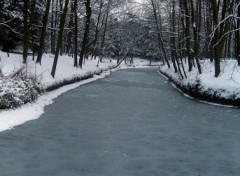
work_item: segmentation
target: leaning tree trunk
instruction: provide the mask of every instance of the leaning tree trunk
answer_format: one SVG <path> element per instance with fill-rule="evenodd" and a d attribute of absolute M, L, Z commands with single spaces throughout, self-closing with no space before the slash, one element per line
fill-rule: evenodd
<path fill-rule="evenodd" d="M 45 38 L 46 34 L 46 30 L 48 22 L 48 18 L 50 7 L 51 0 L 47 0 L 46 8 L 43 18 L 42 24 L 43 26 L 42 25 L 40 40 L 39 45 L 38 54 L 37 58 L 36 63 L 40 63 L 41 64 L 42 57 L 44 46 Z"/>
<path fill-rule="evenodd" d="M 86 8 L 86 21 L 84 33 L 82 44 L 81 50 L 80 53 L 79 65 L 82 69 L 83 59 L 86 53 L 87 49 L 89 34 L 90 27 L 90 23 L 92 11 L 90 3 L 90 0 L 86 0 L 88 1 L 84 1 L 86 2 L 84 3 Z"/>
<path fill-rule="evenodd" d="M 56 70 L 58 58 L 59 57 L 59 53 L 61 46 L 62 42 L 62 38 L 64 27 L 66 16 L 68 9 L 69 0 L 65 0 L 65 4 L 64 8 L 63 13 L 61 16 L 60 24 L 60 28 L 59 30 L 57 44 L 56 51 L 53 64 L 51 74 L 53 78 L 54 78 Z"/>
<path fill-rule="evenodd" d="M 153 10 L 155 21 L 157 30 L 158 42 L 159 50 L 163 52 L 163 55 L 166 62 L 168 66 L 169 69 L 170 67 L 170 66 L 167 56 L 163 43 L 163 39 L 162 38 L 160 29 L 157 14 L 155 2 L 152 0 L 151 1 L 151 2 Z"/>

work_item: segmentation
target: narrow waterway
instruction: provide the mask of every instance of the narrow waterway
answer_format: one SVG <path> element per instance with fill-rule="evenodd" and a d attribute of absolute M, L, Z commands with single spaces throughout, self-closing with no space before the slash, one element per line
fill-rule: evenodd
<path fill-rule="evenodd" d="M 161 76 L 157 72 L 156 68 L 148 68 L 146 69 L 133 69 L 117 71 L 106 78 L 82 86 L 74 90 L 70 91 L 55 99 L 55 103 L 45 108 L 45 112 L 40 119 L 28 122 L 12 130 L 0 133 L 0 176 L 240 176 L 240 109 L 228 108 L 210 105 L 186 98 L 178 92 Z"/>

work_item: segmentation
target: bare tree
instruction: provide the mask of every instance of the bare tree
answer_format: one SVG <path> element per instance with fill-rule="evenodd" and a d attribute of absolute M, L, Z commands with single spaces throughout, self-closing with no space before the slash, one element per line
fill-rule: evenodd
<path fill-rule="evenodd" d="M 0 47 L 2 45 L 3 39 L 2 41 L 3 35 L 2 37 L 3 31 L 1 23 L 2 25 L 3 23 L 3 14 L 4 2 L 6 1 L 2 0 L 0 2 Z"/>
<path fill-rule="evenodd" d="M 56 51 L 53 64 L 51 74 L 53 78 L 54 78 L 56 70 L 59 54 L 62 43 L 62 39 L 63 33 L 65 22 L 66 16 L 68 9 L 69 0 L 65 0 L 65 4 L 64 8 L 63 13 L 61 16 L 60 24 L 60 28 L 59 30 L 57 44 Z"/>
<path fill-rule="evenodd" d="M 153 0 L 151 0 L 151 2 L 153 10 L 155 21 L 157 31 L 158 41 L 159 50 L 163 52 L 164 59 L 166 62 L 169 68 L 170 68 L 170 66 L 167 56 L 164 46 L 163 40 L 161 34 L 160 28 L 159 25 L 159 21 L 156 8 L 156 2 Z"/>
<path fill-rule="evenodd" d="M 197 65 L 198 71 L 200 75 L 202 73 L 201 66 L 199 61 L 199 57 L 200 41 L 200 35 L 202 19 L 201 18 L 202 14 L 200 13 L 202 12 L 201 5 L 201 0 L 196 0 L 196 9 L 194 8 L 194 4 L 193 0 L 191 0 L 191 8 L 192 26 L 193 30 L 194 46 L 194 54 Z"/>
<path fill-rule="evenodd" d="M 172 3 L 172 5 L 170 15 L 170 23 L 171 21 L 170 30 L 170 43 L 171 57 L 175 73 L 179 72 L 178 71 L 177 64 L 176 66 L 176 61 L 178 58 L 176 56 L 176 39 L 175 32 L 176 34 L 175 25 L 175 17 L 176 19 L 175 12 L 175 1 L 173 0 Z"/>
<path fill-rule="evenodd" d="M 190 18 L 189 5 L 189 1 L 187 0 L 182 0 L 183 5 L 184 9 L 185 25 L 185 32 L 186 46 L 188 61 L 188 70 L 189 72 L 192 71 L 193 63 L 192 63 L 193 61 L 192 56 L 191 41 L 190 24 Z"/>
<path fill-rule="evenodd" d="M 100 49 L 100 62 L 102 62 L 103 53 L 103 49 L 104 47 L 106 34 L 108 21 L 110 11 L 110 7 L 112 2 L 112 0 L 109 0 L 107 4 L 107 8 L 103 19 L 104 25 L 103 32 L 101 40 Z"/>
<path fill-rule="evenodd" d="M 78 13 L 77 15 L 78 4 L 77 2 L 79 1 L 75 0 L 74 1 L 74 11 L 73 9 L 74 13 L 74 67 L 77 67 L 78 65 L 78 58 L 77 60 L 78 52 Z"/>
<path fill-rule="evenodd" d="M 237 10 L 236 28 L 235 37 L 235 53 L 238 63 L 239 67 L 240 65 L 240 0 L 236 0 Z"/>
<path fill-rule="evenodd" d="M 83 59 L 84 57 L 88 48 L 89 40 L 89 36 L 90 24 L 92 11 L 91 4 L 91 0 L 87 0 L 83 3 L 85 4 L 86 12 L 86 21 L 85 26 L 83 39 L 80 53 L 79 65 L 82 69 Z"/>
<path fill-rule="evenodd" d="M 23 32 L 24 30 L 23 45 L 23 63 L 26 63 L 27 61 L 28 52 L 29 46 L 29 41 L 31 29 L 34 17 L 35 8 L 36 2 L 36 0 L 33 0 L 30 8 L 30 15 L 28 12 L 30 2 L 29 0 L 25 0 L 24 3 L 23 9 L 24 15 L 23 13 L 24 17 L 24 25 Z M 29 21 L 28 19 L 29 16 Z"/>
<path fill-rule="evenodd" d="M 47 0 L 46 8 L 45 11 L 42 21 L 42 26 L 43 24 L 41 31 L 40 39 L 39 44 L 38 54 L 36 62 L 41 64 L 42 56 L 44 47 L 46 32 L 46 30 L 48 22 L 48 18 L 50 7 L 51 0 Z"/>
<path fill-rule="evenodd" d="M 212 41 L 214 45 L 213 47 L 213 51 L 215 67 L 215 77 L 218 77 L 221 71 L 220 65 L 222 53 L 221 51 L 223 50 L 226 39 L 226 37 L 224 37 L 224 35 L 229 29 L 229 23 L 226 21 L 225 20 L 227 12 L 228 12 L 232 11 L 233 5 L 233 1 L 229 4 L 227 0 L 223 0 L 222 5 L 221 13 L 219 13 L 220 4 L 220 0 L 219 2 L 216 0 L 211 0 L 211 1 L 213 16 L 214 30 L 212 36 Z M 219 22 L 219 16 L 221 17 Z"/>

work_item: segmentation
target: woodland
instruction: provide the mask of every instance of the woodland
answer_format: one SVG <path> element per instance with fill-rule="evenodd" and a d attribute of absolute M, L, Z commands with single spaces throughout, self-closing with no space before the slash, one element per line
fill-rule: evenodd
<path fill-rule="evenodd" d="M 127 175 L 173 175 L 196 176 L 239 176 L 240 170 L 240 121 L 239 117 L 240 97 L 240 0 L 0 0 L 0 148 L 0 176 L 13 175 L 23 176 L 30 175 L 40 176 L 67 175 L 96 175 L 100 176 Z"/>
<path fill-rule="evenodd" d="M 134 58 L 140 58 L 151 62 L 156 61 L 161 63 L 160 72 L 171 79 L 182 90 L 196 98 L 205 99 L 219 103 L 239 104 L 240 98 L 239 86 L 240 82 L 240 5 L 239 0 L 23 0 L 0 0 L 0 7 L 0 108 L 14 107 L 36 99 L 40 94 L 51 87 L 59 87 L 67 79 L 69 83 L 89 76 L 87 69 L 94 67 L 86 67 L 86 61 L 97 67 L 101 64 L 105 65 L 106 61 L 112 63 L 106 67 L 98 68 L 97 74 L 108 68 L 115 68 L 128 60 L 129 65 L 133 65 Z M 16 67 L 16 57 L 21 60 L 21 65 Z M 5 75 L 10 67 L 14 68 L 11 74 Z M 46 72 L 50 77 L 41 76 Z M 47 64 L 43 65 L 43 59 L 47 60 Z M 61 64 L 57 77 L 56 71 Z M 20 85 L 11 85 L 23 81 Z M 30 66 L 34 68 L 29 74 Z M 20 89 L 24 91 L 15 95 Z M 68 62 L 63 62 L 62 56 Z M 71 69 L 67 63 L 71 62 Z M 37 70 L 42 72 L 36 75 Z M 63 74 L 68 74 L 66 79 Z M 39 76 L 44 81 L 38 80 Z M 19 99 L 23 99 L 15 105 Z M 72 73 L 72 78 L 68 75 Z M 220 96 L 223 100 L 219 101 Z"/>
<path fill-rule="evenodd" d="M 17 51 L 22 53 L 22 62 L 27 64 L 29 53 L 34 56 L 30 59 L 35 59 L 37 63 L 41 64 L 42 53 L 51 53 L 55 55 L 54 61 L 51 74 L 54 77 L 59 55 L 68 55 L 73 57 L 73 66 L 82 68 L 84 58 L 100 56 L 100 61 L 102 57 L 117 58 L 119 63 L 122 58 L 139 56 L 143 58 L 160 60 L 170 67 L 169 61 L 173 63 L 174 70 L 180 74 L 183 79 L 187 77 L 186 72 L 190 72 L 196 66 L 200 75 L 203 69 L 199 60 L 208 59 L 215 64 L 215 77 L 218 77 L 221 72 L 221 59 L 236 59 L 240 66 L 240 41 L 239 43 L 240 11 L 239 0 L 148 0 L 144 1 L 120 0 L 26 0 L 22 1 L 16 0 L 1 0 L 0 5 L 0 46 L 3 52 L 9 52 Z M 182 66 L 182 62 L 188 62 L 188 67 L 186 71 Z"/>

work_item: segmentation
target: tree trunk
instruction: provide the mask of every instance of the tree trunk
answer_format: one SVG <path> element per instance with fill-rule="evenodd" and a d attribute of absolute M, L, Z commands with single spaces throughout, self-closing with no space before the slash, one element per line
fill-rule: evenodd
<path fill-rule="evenodd" d="M 176 50 L 175 39 L 175 1 L 172 1 L 172 11 L 170 15 L 171 16 L 171 20 L 170 31 L 171 31 L 170 38 L 170 43 L 171 57 L 175 73 L 179 72 L 178 71 L 176 63 L 176 59 L 178 59 L 174 56 L 176 56 L 175 54 Z"/>
<path fill-rule="evenodd" d="M 67 40 L 66 49 L 66 54 L 67 52 L 68 56 L 71 56 L 72 48 L 73 37 L 74 27 L 74 1 L 72 1 L 71 6 L 71 11 L 70 18 L 68 26 L 69 30 L 67 33 Z"/>
<path fill-rule="evenodd" d="M 47 0 L 46 8 L 42 21 L 42 25 L 43 25 L 41 30 L 41 34 L 40 38 L 39 45 L 38 53 L 36 63 L 40 63 L 41 65 L 42 56 L 44 47 L 46 32 L 46 30 L 48 22 L 48 17 L 50 8 L 51 0 Z"/>
<path fill-rule="evenodd" d="M 97 22 L 95 30 L 95 34 L 93 42 L 93 53 L 92 54 L 96 55 L 97 47 L 96 49 L 97 44 L 99 31 L 100 29 L 99 30 L 100 22 L 102 14 L 103 0 L 101 0 L 100 3 L 99 11 L 97 19 Z"/>
<path fill-rule="evenodd" d="M 240 28 L 240 4 L 239 6 L 240 0 L 236 0 L 236 5 L 238 5 L 237 14 L 238 19 L 237 20 L 236 25 L 236 29 L 237 31 L 235 33 L 235 37 L 236 35 L 235 40 L 235 45 L 236 45 L 235 49 L 236 57 L 238 62 L 238 66 L 240 66 L 240 30 L 239 32 Z"/>
<path fill-rule="evenodd" d="M 205 2 L 205 13 L 204 11 L 205 19 L 205 34 L 206 38 L 205 43 L 205 48 L 207 49 L 206 53 L 206 57 L 210 59 L 210 62 L 213 62 L 214 61 L 213 56 L 213 44 L 211 43 L 210 42 L 211 39 L 210 36 L 212 32 L 213 25 L 212 22 L 212 17 L 211 19 L 212 13 L 211 2 L 209 1 L 202 1 Z"/>
<path fill-rule="evenodd" d="M 224 24 L 227 22 L 219 24 L 218 18 L 219 16 L 219 5 L 217 1 L 218 0 L 211 0 L 213 11 L 213 19 L 215 31 L 213 38 L 214 46 L 214 51 L 215 69 L 215 77 L 218 77 L 221 71 L 220 66 L 220 59 L 222 55 L 222 51 L 224 47 L 225 41 L 225 37 L 222 36 L 229 30 L 229 24 Z M 223 21 L 225 19 L 227 10 L 230 12 L 233 7 L 233 2 L 231 2 L 229 8 L 227 8 L 227 0 L 223 0 L 223 2 L 221 14 L 221 21 Z M 219 39 L 222 37 L 223 37 L 221 40 Z"/>
<path fill-rule="evenodd" d="M 180 12 L 178 23 L 178 48 L 179 52 L 178 53 L 178 58 L 180 58 L 176 61 L 178 61 L 179 68 L 178 68 L 180 72 L 182 68 L 182 70 L 184 77 L 182 76 L 183 78 L 187 78 L 187 77 L 183 61 L 183 56 L 185 56 L 184 48 L 183 50 L 185 44 L 184 43 L 183 41 L 184 37 L 184 32 L 183 32 L 185 28 L 184 24 L 183 22 L 184 18 L 182 14 L 184 13 L 182 13 L 183 11 L 182 4 L 181 0 L 179 2 L 180 11 L 179 14 Z M 181 25 L 182 23 L 182 27 Z"/>
<path fill-rule="evenodd" d="M 3 23 L 3 12 L 4 4 L 5 0 L 1 0 L 0 3 L 0 23 Z M 1 26 L 0 24 L 0 28 L 1 30 Z"/>
<path fill-rule="evenodd" d="M 24 27 L 23 48 L 23 61 L 24 65 L 27 61 L 27 60 L 29 45 L 29 41 L 31 30 L 32 25 L 34 16 L 36 1 L 37 0 L 33 0 L 32 3 L 30 11 L 30 15 L 29 20 L 28 22 L 28 12 L 29 2 L 30 2 L 29 0 L 25 0 L 24 3 Z"/>
<path fill-rule="evenodd" d="M 185 15 L 184 13 L 186 25 L 185 27 L 185 31 L 186 45 L 188 60 L 188 68 L 189 68 L 188 70 L 189 72 L 192 71 L 192 66 L 193 68 L 192 62 L 193 58 L 192 60 L 191 45 L 191 41 L 190 26 L 190 16 L 189 9 L 188 0 L 183 0 L 183 4 L 185 11 Z"/>
<path fill-rule="evenodd" d="M 62 38 L 64 27 L 66 16 L 68 9 L 69 0 L 65 0 L 65 4 L 64 8 L 63 13 L 61 16 L 60 24 L 60 28 L 59 30 L 57 44 L 56 51 L 53 64 L 51 74 L 53 78 L 54 78 L 56 70 L 58 58 L 59 57 L 59 53 L 62 42 Z"/>
<path fill-rule="evenodd" d="M 105 39 L 107 27 L 109 14 L 110 8 L 110 7 L 112 0 L 109 0 L 108 2 L 106 14 L 104 25 L 103 33 L 101 41 L 100 50 L 100 62 L 102 62 L 103 52 L 104 45 L 105 43 Z"/>
<path fill-rule="evenodd" d="M 199 60 L 199 50 L 200 46 L 199 41 L 200 37 L 201 21 L 201 0 L 197 0 L 196 9 L 197 12 L 195 12 L 194 7 L 194 5 L 193 0 L 191 0 L 191 12 L 192 20 L 192 24 L 194 39 L 194 54 L 197 65 L 198 71 L 200 75 L 202 72 Z M 195 14 L 197 13 L 196 17 L 198 19 L 195 19 Z"/>
<path fill-rule="evenodd" d="M 51 43 L 50 47 L 51 49 L 51 53 L 54 54 L 55 52 L 55 45 L 54 40 L 55 42 L 54 29 L 53 31 L 54 25 L 54 4 L 55 0 L 52 0 L 51 7 L 52 12 L 51 15 L 51 32 L 50 37 L 51 35 Z"/>
<path fill-rule="evenodd" d="M 159 50 L 163 52 L 163 55 L 166 62 L 168 66 L 169 69 L 170 67 L 170 66 L 167 56 L 163 43 L 163 42 L 160 29 L 158 22 L 159 21 L 157 15 L 156 7 L 154 1 L 152 0 L 151 1 L 154 14 L 155 21 L 157 30 L 158 42 Z"/>
<path fill-rule="evenodd" d="M 4 0 L 1 0 L 0 3 L 0 23 L 3 23 L 3 14 L 4 4 Z M 1 24 L 0 27 L 0 49 L 1 51 L 1 47 L 3 44 L 3 29 Z"/>
<path fill-rule="evenodd" d="M 60 54 L 59 52 L 60 56 L 62 56 L 63 52 L 63 48 L 65 44 L 65 35 L 62 34 L 62 41 L 60 45 Z M 60 18 L 61 20 L 62 18 L 63 13 L 62 15 L 63 12 L 63 0 L 59 0 L 60 12 L 59 11 L 60 16 L 59 14 Z M 64 31 L 63 32 L 64 34 Z"/>
<path fill-rule="evenodd" d="M 82 69 L 83 59 L 86 53 L 88 45 L 89 32 L 90 28 L 90 23 L 92 11 L 90 3 L 90 0 L 86 0 L 84 3 L 86 8 L 86 21 L 84 33 L 82 45 L 80 53 L 79 65 Z"/>
<path fill-rule="evenodd" d="M 230 33 L 227 41 L 228 45 L 227 43 L 227 53 L 226 53 L 228 58 L 232 58 L 232 38 L 234 34 Z"/>
<path fill-rule="evenodd" d="M 77 7 L 77 0 L 75 0 L 74 5 L 74 24 L 75 22 L 74 27 L 74 67 L 77 67 L 78 65 L 78 58 L 77 60 L 78 52 L 78 22 Z"/>
<path fill-rule="evenodd" d="M 56 31 L 58 20 L 59 22 L 58 15 L 58 1 L 60 0 L 52 0 L 52 9 L 51 24 L 51 53 L 54 54 L 55 54 L 56 46 Z M 56 4 L 53 3 L 56 2 Z M 55 10 L 54 8 L 55 6 Z"/>
<path fill-rule="evenodd" d="M 218 16 L 219 16 L 218 14 L 219 10 L 217 0 L 211 0 L 213 12 L 213 18 L 214 28 L 216 29 L 213 37 L 213 41 L 215 46 L 213 49 L 214 58 L 215 72 L 215 77 L 218 77 L 220 73 L 221 69 L 220 71 L 220 54 L 221 50 L 219 50 L 220 48 L 218 43 L 217 45 L 217 43 L 219 39 L 219 28 L 217 28 L 218 24 Z"/>
<path fill-rule="evenodd" d="M 24 1 L 23 11 L 24 9 L 23 16 L 23 24 L 24 22 L 23 26 L 24 24 L 23 29 L 24 34 L 23 41 L 23 63 L 26 63 L 27 59 L 28 42 L 29 38 L 28 23 L 28 9 L 29 3 L 28 5 L 29 1 L 27 0 Z"/>

